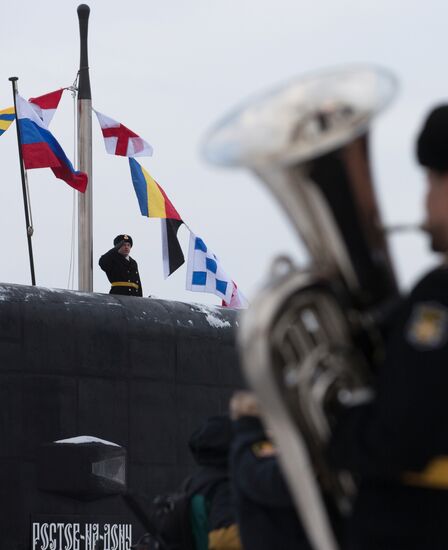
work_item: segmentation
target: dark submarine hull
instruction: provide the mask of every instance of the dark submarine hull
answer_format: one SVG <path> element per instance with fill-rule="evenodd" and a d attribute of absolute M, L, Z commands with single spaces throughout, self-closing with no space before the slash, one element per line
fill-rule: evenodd
<path fill-rule="evenodd" d="M 175 489 L 194 466 L 187 447 L 188 436 L 207 416 L 226 412 L 230 395 L 235 389 L 243 386 L 235 345 L 236 310 L 160 300 L 84 293 L 7 284 L 0 285 L 0 550 L 60 550 L 84 550 L 90 546 L 78 535 L 69 539 L 59 531 L 59 542 L 52 548 L 50 539 L 32 534 L 32 525 L 72 524 L 93 526 L 102 523 L 131 525 L 133 543 L 146 530 L 121 495 L 98 496 L 87 499 L 43 489 L 37 460 L 43 446 L 58 440 L 84 435 L 92 436 L 113 442 L 127 450 L 127 485 L 130 491 L 149 497 Z M 124 550 L 126 543 L 115 544 L 98 541 L 93 548 Z"/>

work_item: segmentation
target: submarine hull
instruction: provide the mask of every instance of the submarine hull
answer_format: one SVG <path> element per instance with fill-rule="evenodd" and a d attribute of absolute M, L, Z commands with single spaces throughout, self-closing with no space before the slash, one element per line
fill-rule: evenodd
<path fill-rule="evenodd" d="M 226 412 L 230 395 L 235 389 L 243 386 L 235 344 L 237 311 L 178 302 L 87 293 L 5 284 L 0 284 L 0 484 L 1 503 L 0 526 L 0 550 L 50 549 L 61 548 L 85 550 L 89 548 L 124 550 L 129 546 L 124 530 L 131 529 L 133 543 L 145 530 L 121 494 L 98 495 L 87 498 L 46 485 L 42 469 L 57 470 L 59 465 L 41 461 L 42 449 L 56 441 L 87 435 L 119 445 L 126 455 L 126 486 L 130 492 L 151 497 L 175 489 L 194 467 L 187 443 L 190 433 L 208 416 Z M 96 527 L 96 547 L 87 536 Z M 67 467 L 70 460 L 60 459 L 61 468 Z M 112 539 L 111 526 L 118 526 Z M 104 524 L 109 530 L 108 543 Z"/>

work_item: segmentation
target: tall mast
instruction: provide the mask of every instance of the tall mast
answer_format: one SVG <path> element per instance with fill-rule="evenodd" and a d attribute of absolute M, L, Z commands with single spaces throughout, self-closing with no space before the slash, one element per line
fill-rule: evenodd
<path fill-rule="evenodd" d="M 88 59 L 87 37 L 88 33 L 88 22 L 90 11 L 89 5 L 82 4 L 77 7 L 80 35 L 80 59 L 78 93 L 78 170 L 88 174 L 88 184 L 85 194 L 79 193 L 78 204 L 78 286 L 79 290 L 90 292 L 93 290 L 93 240 L 92 221 L 93 215 L 92 192 L 92 106 Z"/>

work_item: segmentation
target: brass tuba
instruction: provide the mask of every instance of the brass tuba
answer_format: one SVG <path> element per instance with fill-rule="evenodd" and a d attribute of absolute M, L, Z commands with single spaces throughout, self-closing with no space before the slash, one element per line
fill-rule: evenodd
<path fill-rule="evenodd" d="M 208 161 L 225 166 L 244 166 L 255 172 L 267 185 L 286 212 L 310 253 L 312 266 L 300 270 L 287 256 L 274 260 L 267 282 L 242 317 L 239 341 L 243 367 L 248 380 L 263 405 L 264 420 L 272 433 L 279 451 L 279 457 L 294 501 L 310 540 L 316 550 L 335 550 L 339 546 L 328 510 L 334 507 L 341 516 L 349 513 L 356 486 L 348 472 L 334 472 L 325 461 L 324 449 L 340 407 L 353 405 L 372 398 L 371 379 L 382 353 L 382 338 L 378 326 L 378 317 L 385 306 L 397 299 L 398 289 L 377 204 L 368 158 L 368 131 L 373 118 L 391 99 L 396 87 L 395 79 L 387 72 L 371 65 L 328 71 L 290 82 L 244 105 L 214 127 L 206 138 L 204 152 Z"/>

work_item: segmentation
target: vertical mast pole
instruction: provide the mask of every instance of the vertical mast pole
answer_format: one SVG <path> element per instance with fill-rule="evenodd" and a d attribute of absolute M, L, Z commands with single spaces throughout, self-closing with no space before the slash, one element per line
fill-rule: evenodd
<path fill-rule="evenodd" d="M 33 232 L 33 228 L 30 222 L 30 211 L 27 180 L 27 174 L 24 165 L 21 143 L 21 138 L 17 110 L 17 101 L 16 94 L 18 93 L 17 84 L 18 77 L 10 77 L 9 79 L 12 84 L 14 103 L 14 108 L 16 119 L 17 139 L 18 143 L 19 157 L 21 176 L 23 197 L 26 226 L 30 267 L 32 286 L 36 285 L 34 265 L 32 243 L 31 239 Z"/>
<path fill-rule="evenodd" d="M 88 34 L 88 22 L 90 11 L 89 5 L 82 4 L 77 7 L 80 35 L 80 61 L 78 91 L 78 170 L 88 174 L 88 184 L 85 194 L 79 193 L 78 202 L 78 286 L 79 290 L 90 292 L 93 290 L 93 227 L 92 160 L 92 116 L 91 93 L 88 60 L 87 38 Z"/>

